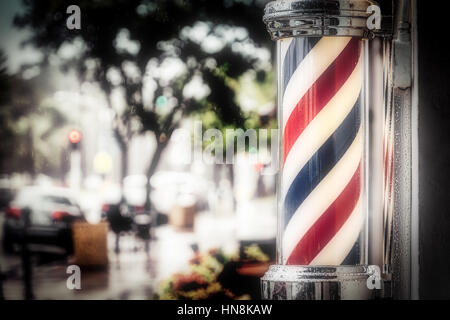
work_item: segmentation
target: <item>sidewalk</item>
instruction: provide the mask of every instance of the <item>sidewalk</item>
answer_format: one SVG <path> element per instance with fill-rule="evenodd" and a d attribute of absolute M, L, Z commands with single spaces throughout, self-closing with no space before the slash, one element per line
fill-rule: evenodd
<path fill-rule="evenodd" d="M 177 230 L 168 224 L 154 229 L 155 240 L 150 243 L 150 249 L 148 255 L 144 249 L 144 243 L 131 235 L 122 236 L 120 242 L 121 254 L 114 253 L 114 244 L 115 236 L 112 232 L 108 232 L 108 250 L 109 264 L 106 268 L 99 270 L 81 268 L 81 290 L 69 290 L 66 285 L 67 278 L 71 275 L 66 273 L 67 267 L 71 264 L 69 259 L 60 259 L 33 267 L 33 293 L 36 299 L 64 300 L 69 299 L 83 300 L 98 299 L 132 299 L 141 300 L 153 299 L 161 280 L 169 278 L 175 273 L 187 270 L 189 261 L 194 255 L 193 246 L 198 246 L 202 251 L 211 246 L 216 247 L 224 244 L 232 244 L 232 248 L 237 249 L 238 240 L 269 238 L 274 236 L 275 218 L 270 214 L 272 202 L 266 200 L 238 206 L 237 214 L 227 217 L 216 217 L 210 214 L 199 214 L 195 229 L 188 231 Z M 23 299 L 23 286 L 20 256 L 4 256 L 0 254 L 2 269 L 7 272 L 8 278 L 4 282 L 4 293 L 6 299 Z"/>

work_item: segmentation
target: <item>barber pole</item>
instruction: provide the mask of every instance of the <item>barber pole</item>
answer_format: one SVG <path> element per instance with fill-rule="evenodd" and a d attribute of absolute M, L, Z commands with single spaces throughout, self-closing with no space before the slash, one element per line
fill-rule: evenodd
<path fill-rule="evenodd" d="M 282 63 L 283 166 L 281 186 L 281 198 L 283 202 L 283 224 L 282 249 L 283 263 L 290 265 L 341 265 L 355 244 L 361 231 L 364 219 L 361 201 L 363 184 L 361 180 L 363 174 L 362 161 L 364 134 L 361 123 L 362 54 L 362 42 L 359 38 L 343 37 L 324 37 L 320 38 L 292 38 L 281 41 Z"/>
<path fill-rule="evenodd" d="M 277 44 L 278 122 L 281 133 L 279 141 L 280 165 L 278 184 L 277 265 L 272 265 L 261 281 L 263 299 L 328 300 L 369 299 L 381 295 L 381 264 L 389 265 L 388 256 L 391 244 L 387 228 L 392 218 L 390 213 L 393 171 L 391 166 L 393 156 L 392 141 L 383 141 L 383 132 L 387 132 L 384 105 L 391 101 L 387 97 L 390 72 L 386 39 L 392 36 L 392 25 L 383 13 L 390 13 L 387 0 L 382 6 L 370 0 L 281 0 L 267 3 L 263 19 L 272 38 Z M 381 56 L 371 55 L 378 49 L 384 48 Z M 379 37 L 375 43 L 370 41 Z"/>

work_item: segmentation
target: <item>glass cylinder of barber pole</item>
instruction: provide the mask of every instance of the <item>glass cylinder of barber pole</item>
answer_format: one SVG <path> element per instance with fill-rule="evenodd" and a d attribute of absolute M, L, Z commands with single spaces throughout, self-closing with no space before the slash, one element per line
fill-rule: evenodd
<path fill-rule="evenodd" d="M 271 2 L 266 6 L 264 20 L 272 37 L 276 41 L 278 98 L 278 120 L 280 132 L 278 198 L 277 266 L 272 267 L 262 280 L 262 294 L 265 299 L 366 299 L 374 295 L 373 289 L 379 289 L 379 267 L 368 266 L 368 218 L 369 210 L 368 191 L 369 133 L 368 116 L 368 72 L 369 68 L 368 41 L 374 34 L 367 26 L 374 1 L 356 0 L 294 0 Z"/>
<path fill-rule="evenodd" d="M 279 263 L 286 265 L 308 265 L 313 266 L 344 265 L 357 265 L 366 263 L 366 247 L 364 233 L 366 220 L 365 191 L 365 163 L 364 142 L 365 138 L 364 77 L 364 41 L 359 37 L 344 36 L 340 37 L 322 36 L 324 37 L 292 37 L 279 40 L 277 46 L 279 73 L 279 127 L 281 131 L 281 152 L 279 192 L 279 245 L 278 249 Z"/>

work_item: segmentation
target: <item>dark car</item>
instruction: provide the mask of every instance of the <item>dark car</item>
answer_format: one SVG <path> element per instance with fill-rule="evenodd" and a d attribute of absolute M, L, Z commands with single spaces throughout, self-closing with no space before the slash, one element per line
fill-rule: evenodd
<path fill-rule="evenodd" d="M 0 210 L 7 208 L 7 207 L 14 197 L 15 191 L 14 193 L 14 189 L 0 186 Z"/>
<path fill-rule="evenodd" d="M 40 250 L 48 248 L 62 248 L 69 254 L 73 252 L 73 245 L 71 229 L 71 224 L 75 221 L 79 221 L 84 220 L 84 216 L 77 202 L 69 189 L 62 188 L 34 187 L 27 187 L 20 190 L 5 211 L 5 218 L 3 228 L 3 247 L 5 252 L 11 253 L 15 252 L 24 239 L 24 219 L 26 214 L 29 214 L 29 227 L 27 228 L 26 237 L 27 244 L 39 246 Z"/>

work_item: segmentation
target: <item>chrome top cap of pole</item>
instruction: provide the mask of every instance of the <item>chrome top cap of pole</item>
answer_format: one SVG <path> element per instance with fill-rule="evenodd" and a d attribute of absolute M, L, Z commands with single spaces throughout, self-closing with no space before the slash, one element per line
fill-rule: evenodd
<path fill-rule="evenodd" d="M 273 40 L 291 37 L 304 36 L 347 36 L 369 38 L 377 36 L 389 37 L 392 33 L 392 27 L 393 21 L 392 16 L 392 0 L 378 1 L 378 2 L 366 0 L 281 0 L 268 3 L 265 7 L 263 19 Z M 372 6 L 378 6 L 381 17 L 381 26 L 376 29 L 369 29 L 367 22 L 369 18 L 375 13 Z"/>

